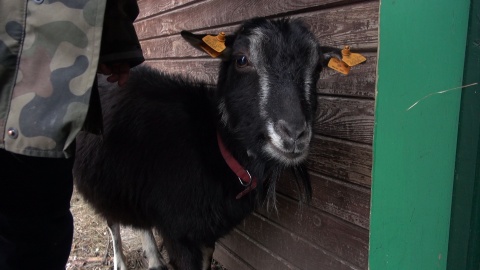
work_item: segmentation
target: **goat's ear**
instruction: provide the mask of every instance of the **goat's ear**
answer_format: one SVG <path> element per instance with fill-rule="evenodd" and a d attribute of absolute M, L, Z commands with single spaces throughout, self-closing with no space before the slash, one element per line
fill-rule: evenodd
<path fill-rule="evenodd" d="M 341 61 L 342 59 L 342 50 L 337 48 L 331 47 L 323 46 L 319 48 L 322 54 L 323 59 L 322 61 L 322 65 L 323 67 L 327 67 L 329 62 L 332 58 L 335 58 Z"/>
<path fill-rule="evenodd" d="M 182 31 L 181 36 L 194 47 L 207 53 L 214 58 L 220 57 L 221 58 L 227 58 L 229 54 L 232 43 L 233 43 L 234 37 L 225 35 L 222 31 L 219 35 L 198 34 L 194 34 L 190 32 L 186 31 Z"/>
<path fill-rule="evenodd" d="M 201 50 L 200 45 L 203 41 L 202 42 L 202 38 L 207 35 L 195 34 L 184 30 L 182 31 L 181 32 L 181 36 L 194 47 Z"/>

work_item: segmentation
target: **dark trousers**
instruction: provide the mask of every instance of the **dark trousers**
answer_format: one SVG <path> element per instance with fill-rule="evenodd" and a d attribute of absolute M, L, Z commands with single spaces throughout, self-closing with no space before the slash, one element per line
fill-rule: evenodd
<path fill-rule="evenodd" d="M 72 168 L 73 164 L 73 158 L 65 159 L 38 158 L 12 154 L 0 148 L 0 270 L 41 269 L 56 270 L 65 268 L 71 248 L 73 233 L 73 219 L 69 209 L 73 186 Z"/>

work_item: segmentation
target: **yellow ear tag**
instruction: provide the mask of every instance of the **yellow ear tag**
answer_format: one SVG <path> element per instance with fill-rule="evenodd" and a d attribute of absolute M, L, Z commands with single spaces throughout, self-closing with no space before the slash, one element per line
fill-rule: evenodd
<path fill-rule="evenodd" d="M 366 61 L 366 58 L 360 54 L 350 52 L 350 48 L 349 46 L 345 46 L 343 50 L 342 48 L 342 61 L 344 62 L 351 67 L 359 64 Z"/>
<path fill-rule="evenodd" d="M 327 66 L 343 74 L 348 75 L 348 74 L 350 70 L 350 66 L 349 66 L 344 62 L 341 60 L 332 57 L 329 61 Z"/>
<path fill-rule="evenodd" d="M 201 46 L 208 54 L 215 58 L 219 56 L 226 48 L 225 43 L 225 34 L 224 32 L 220 32 L 217 36 L 206 35 L 206 36 L 202 38 L 203 42 L 206 43 Z"/>
<path fill-rule="evenodd" d="M 217 52 L 211 48 L 207 45 L 203 44 L 200 44 L 200 47 L 212 57 L 215 58 L 217 57 L 222 53 L 218 52 Z"/>

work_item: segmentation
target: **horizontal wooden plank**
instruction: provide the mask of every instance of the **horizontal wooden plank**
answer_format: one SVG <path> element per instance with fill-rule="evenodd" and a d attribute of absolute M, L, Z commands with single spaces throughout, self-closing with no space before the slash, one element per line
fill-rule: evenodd
<path fill-rule="evenodd" d="M 365 98 L 374 99 L 375 97 L 376 76 L 377 56 L 377 52 L 371 52 L 367 53 L 362 53 L 367 59 L 366 63 L 353 67 L 351 71 L 348 75 L 341 74 L 329 68 L 324 69 L 317 84 L 317 92 L 326 95 L 347 96 Z"/>
<path fill-rule="evenodd" d="M 275 224 L 257 214 L 253 214 L 244 220 L 241 225 L 236 227 L 241 231 L 257 242 L 261 243 L 265 248 L 281 257 L 297 268 L 302 269 L 334 269 L 338 270 L 347 269 L 358 269 L 358 268 L 334 256 L 329 252 L 311 243 L 305 239 L 296 235 L 290 231 Z M 311 260 L 305 260 L 305 258 L 316 258 Z"/>
<path fill-rule="evenodd" d="M 378 45 L 378 25 L 379 3 L 375 1 L 373 2 L 364 2 L 323 10 L 316 12 L 303 13 L 298 16 L 309 25 L 311 30 L 315 35 L 320 43 L 323 45 L 342 47 L 349 44 L 353 50 L 377 49 Z"/>
<path fill-rule="evenodd" d="M 370 200 L 370 189 L 329 178 L 324 176 L 311 173 L 312 197 L 311 206 L 331 214 L 344 220 L 361 227 L 367 229 L 369 228 Z M 297 188 L 290 176 L 286 174 L 279 182 L 277 191 L 282 194 L 294 199 L 298 198 L 298 193 Z"/>
<path fill-rule="evenodd" d="M 359 4 L 326 11 L 314 12 L 301 15 L 301 19 L 305 21 L 322 45 L 335 46 L 341 48 L 345 45 L 350 45 L 352 50 L 371 49 L 376 49 L 378 45 L 378 20 L 375 16 L 378 12 L 378 2 Z M 141 45 L 146 59 L 183 58 L 205 56 L 204 53 L 191 47 L 176 31 L 173 36 L 152 39 L 141 41 Z M 229 34 L 236 30 L 239 25 L 208 29 L 197 32 L 215 34 L 221 31 L 225 32 Z M 353 15 L 345 17 L 345 13 Z M 194 30 L 189 28 L 180 30 Z"/>
<path fill-rule="evenodd" d="M 202 2 L 198 0 L 173 0 L 169 1 L 153 0 L 136 0 L 139 8 L 139 14 L 137 18 L 137 21 L 147 17 L 161 13 L 167 12 L 172 9 L 192 3 Z"/>
<path fill-rule="evenodd" d="M 192 30 L 210 28 L 227 25 L 237 24 L 248 18 L 270 16 L 280 16 L 301 10 L 311 10 L 320 9 L 332 6 L 333 3 L 340 4 L 353 3 L 358 1 L 352 0 L 307 0 L 285 1 L 257 0 L 254 5 L 247 1 L 234 1 L 212 0 L 189 6 L 189 9 L 182 9 L 171 12 L 136 22 L 135 26 L 139 39 L 147 39 L 162 36 L 172 35 L 178 33 L 182 30 Z M 336 18 L 340 17 L 353 23 L 350 29 L 353 33 L 344 36 L 354 36 L 357 31 L 359 35 L 371 36 L 366 34 L 364 30 L 369 30 L 370 26 L 376 27 L 374 22 L 378 20 L 378 1 L 373 3 L 367 2 L 360 5 L 351 5 L 360 7 L 372 5 L 377 7 L 375 11 L 371 13 L 371 21 L 366 24 L 354 22 L 358 19 L 356 13 L 359 9 L 355 9 L 350 12 L 342 11 L 343 6 L 339 8 L 339 12 L 329 10 L 324 14 L 329 18 Z M 335 31 L 331 29 L 322 29 L 328 33 L 328 30 Z M 333 17 L 329 17 L 328 13 L 332 13 Z M 306 12 L 302 17 L 308 16 Z M 370 34 L 375 38 L 375 33 Z M 348 19 L 353 17 L 355 20 Z"/>
<path fill-rule="evenodd" d="M 369 230 L 370 210 L 370 202 L 371 194 L 370 189 L 361 187 L 332 179 L 319 175 L 311 174 L 313 194 L 312 200 L 312 205 L 319 209 L 332 214 L 352 223 Z"/>
<path fill-rule="evenodd" d="M 367 144 L 372 144 L 373 138 L 374 114 L 374 107 L 375 105 L 373 100 L 355 99 L 324 96 L 319 96 L 318 100 L 319 100 L 315 126 L 315 133 L 337 138 L 345 139 L 350 141 L 359 142 Z"/>
<path fill-rule="evenodd" d="M 253 268 L 241 258 L 240 258 L 235 254 L 227 247 L 223 245 L 220 243 L 216 243 L 215 246 L 215 250 L 213 256 L 214 259 L 221 264 L 224 268 L 232 270 L 252 270 L 255 268 Z"/>
<path fill-rule="evenodd" d="M 309 155 L 308 168 L 315 173 L 324 175 L 347 182 L 355 183 L 370 188 L 371 184 L 372 154 L 372 147 L 370 146 L 319 136 L 315 136 L 313 139 Z"/>
<path fill-rule="evenodd" d="M 276 254 L 267 249 L 262 245 L 249 237 L 245 234 L 237 229 L 235 229 L 217 242 L 228 247 L 233 252 L 246 261 L 255 269 L 270 270 L 279 270 L 300 269 L 292 265 Z"/>
<path fill-rule="evenodd" d="M 277 212 L 273 211 L 268 211 L 263 207 L 256 211 L 263 216 L 285 228 L 302 238 L 312 242 L 314 244 L 333 254 L 337 257 L 352 264 L 361 269 L 366 269 L 368 264 L 368 241 L 369 237 L 368 230 L 359 227 L 318 210 L 308 205 L 300 205 L 298 201 L 293 200 L 278 193 L 277 198 Z M 314 269 L 312 268 L 303 268 L 306 269 Z M 300 255 L 301 259 L 304 256 Z"/>

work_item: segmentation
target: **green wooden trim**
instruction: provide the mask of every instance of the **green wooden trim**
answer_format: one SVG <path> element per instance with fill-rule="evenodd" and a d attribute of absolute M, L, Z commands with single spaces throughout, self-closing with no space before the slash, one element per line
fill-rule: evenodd
<path fill-rule="evenodd" d="M 459 127 L 459 136 L 457 150 L 455 177 L 453 195 L 448 262 L 448 270 L 480 270 L 480 85 L 476 85 L 462 91 L 462 96 Z M 480 2 L 473 0 L 471 4 L 464 77 L 464 84 L 466 85 L 480 82 Z"/>
<path fill-rule="evenodd" d="M 452 191 L 454 172 L 460 101 L 462 89 L 464 60 L 470 0 L 382 0 L 380 7 L 380 33 L 374 142 L 374 156 L 371 212 L 369 266 L 371 270 L 405 269 L 446 269 Z"/>

